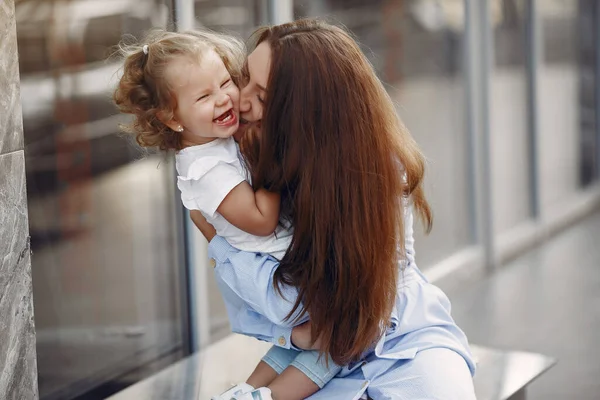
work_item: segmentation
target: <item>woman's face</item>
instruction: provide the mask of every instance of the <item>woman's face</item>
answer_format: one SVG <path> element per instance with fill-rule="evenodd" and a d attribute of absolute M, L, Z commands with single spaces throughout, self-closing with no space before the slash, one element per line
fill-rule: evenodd
<path fill-rule="evenodd" d="M 271 50 L 270 45 L 266 42 L 261 42 L 256 48 L 248 57 L 246 66 L 247 80 L 246 86 L 241 90 L 240 101 L 240 114 L 243 121 L 260 123 L 263 114 L 264 100 L 266 93 L 269 76 L 271 60 Z"/>

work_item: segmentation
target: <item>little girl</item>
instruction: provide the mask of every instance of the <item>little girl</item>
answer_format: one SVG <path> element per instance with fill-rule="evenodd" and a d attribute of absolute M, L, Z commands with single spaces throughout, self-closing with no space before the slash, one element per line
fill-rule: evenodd
<path fill-rule="evenodd" d="M 255 192 L 248 182 L 248 173 L 233 137 L 239 126 L 239 82 L 246 49 L 238 39 L 210 32 L 197 32 L 175 33 L 163 31 L 154 31 L 145 38 L 142 45 L 123 46 L 124 70 L 113 98 L 121 112 L 134 115 L 133 123 L 122 127 L 125 131 L 134 134 L 138 145 L 176 151 L 176 166 L 183 205 L 193 212 L 200 212 L 231 245 L 243 251 L 269 254 L 278 260 L 282 258 L 290 244 L 292 230 L 279 221 L 280 195 L 261 189 Z M 276 377 L 254 373 L 247 383 L 240 384 L 214 399 L 300 399 L 319 390 L 341 369 L 332 362 L 323 361 L 312 351 L 300 352 L 285 374 Z M 224 296 L 230 320 L 240 320 L 236 312 L 239 308 Z M 239 327 L 236 332 L 253 336 L 252 332 L 237 324 L 231 324 Z"/>

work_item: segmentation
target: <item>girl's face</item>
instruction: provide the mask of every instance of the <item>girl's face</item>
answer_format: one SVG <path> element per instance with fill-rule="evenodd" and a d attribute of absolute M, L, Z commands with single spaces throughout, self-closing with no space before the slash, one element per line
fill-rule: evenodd
<path fill-rule="evenodd" d="M 261 42 L 256 48 L 248 57 L 246 66 L 247 82 L 246 86 L 241 90 L 240 110 L 242 119 L 248 122 L 255 122 L 260 123 L 263 114 L 264 100 L 266 94 L 271 62 L 271 50 L 270 45 L 266 42 Z"/>
<path fill-rule="evenodd" d="M 231 136 L 237 131 L 239 124 L 239 90 L 232 80 L 221 58 L 212 50 L 207 50 L 198 61 L 185 56 L 172 61 L 165 72 L 177 105 L 173 119 L 166 124 L 173 130 L 182 134 L 182 143 L 184 147 L 208 143 L 216 138 L 227 138 Z"/>

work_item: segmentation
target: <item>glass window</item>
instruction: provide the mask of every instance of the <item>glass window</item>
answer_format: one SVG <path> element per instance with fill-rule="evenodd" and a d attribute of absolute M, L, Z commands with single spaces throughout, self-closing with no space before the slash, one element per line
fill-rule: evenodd
<path fill-rule="evenodd" d="M 525 4 L 524 0 L 489 0 L 494 44 L 494 58 L 490 86 L 490 111 L 491 159 L 493 202 L 493 220 L 495 233 L 504 233 L 530 218 L 531 212 L 529 148 L 528 128 L 527 77 L 525 58 L 526 28 Z"/>
<path fill-rule="evenodd" d="M 61 1 L 23 0 L 15 3 L 19 46 L 31 246 L 40 399 L 69 399 L 90 396 L 92 391 L 106 396 L 187 354 L 186 290 L 181 283 L 185 266 L 178 255 L 183 242 L 180 238 L 177 215 L 180 205 L 176 197 L 172 162 L 166 156 L 155 154 L 143 155 L 118 134 L 118 123 L 124 121 L 110 101 L 119 62 L 105 60 L 125 33 L 137 35 L 154 26 L 166 26 L 170 12 L 163 0 L 89 0 Z"/>
<path fill-rule="evenodd" d="M 204 26 L 217 31 L 239 35 L 246 40 L 256 27 L 268 23 L 267 12 L 267 2 L 260 0 L 195 0 L 195 13 L 197 22 L 199 26 Z"/>
<path fill-rule="evenodd" d="M 598 85 L 600 67 L 597 63 L 600 59 L 598 52 L 600 47 L 599 39 L 598 15 L 600 8 L 597 1 L 592 0 L 579 0 L 576 24 L 578 28 L 575 34 L 578 45 L 574 47 L 578 50 L 577 59 L 579 66 L 579 93 L 578 100 L 579 104 L 580 140 L 580 181 L 583 187 L 600 178 L 600 131 L 599 127 L 600 109 L 597 89 Z"/>
<path fill-rule="evenodd" d="M 542 162 L 542 177 L 543 199 L 545 208 L 550 209 L 563 203 L 576 194 L 579 188 L 587 185 L 597 178 L 598 170 L 597 150 L 598 146 L 596 114 L 596 35 L 596 21 L 597 5 L 594 1 L 586 0 L 580 1 L 553 0 L 542 2 L 539 6 L 540 18 L 542 26 L 543 56 L 543 63 L 540 69 L 540 99 Z"/>
<path fill-rule="evenodd" d="M 559 206 L 576 194 L 581 184 L 589 183 L 595 174 L 595 92 L 595 60 L 592 56 L 594 31 L 592 23 L 593 12 L 578 14 L 578 2 L 566 0 L 541 1 L 538 7 L 541 26 L 543 55 L 540 64 L 539 85 L 540 141 L 540 172 L 541 198 L 543 209 L 550 211 L 553 206 Z M 587 37 L 587 50 L 580 41 L 579 37 Z M 580 59 L 588 62 L 580 64 Z M 586 58 L 584 52 L 589 54 Z"/>

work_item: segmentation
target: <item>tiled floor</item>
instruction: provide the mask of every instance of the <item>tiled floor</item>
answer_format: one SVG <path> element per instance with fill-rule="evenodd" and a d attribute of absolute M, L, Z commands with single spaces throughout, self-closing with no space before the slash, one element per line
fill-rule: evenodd
<path fill-rule="evenodd" d="M 556 400 L 560 399 L 595 400 L 600 399 L 600 211 L 595 213 L 552 239 L 542 246 L 513 261 L 495 274 L 464 289 L 448 292 L 453 304 L 453 314 L 458 323 L 467 333 L 471 342 L 501 348 L 526 350 L 545 354 L 558 358 L 558 364 L 530 386 L 528 399 Z"/>

